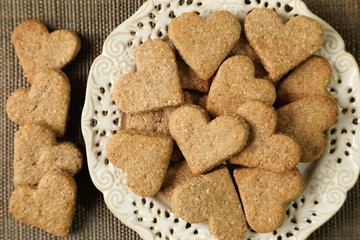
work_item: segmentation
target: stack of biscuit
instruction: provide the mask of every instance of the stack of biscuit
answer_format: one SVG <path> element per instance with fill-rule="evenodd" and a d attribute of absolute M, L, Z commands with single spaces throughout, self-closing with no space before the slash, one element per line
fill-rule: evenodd
<path fill-rule="evenodd" d="M 336 121 L 338 106 L 326 89 L 331 79 L 331 67 L 325 58 L 313 56 L 321 47 L 324 41 L 323 29 L 315 20 L 304 16 L 295 16 L 285 23 L 274 10 L 265 8 L 252 10 L 245 19 L 243 32 L 238 18 L 227 11 L 218 11 L 205 18 L 195 13 L 184 13 L 169 24 L 168 35 L 174 49 L 162 40 L 148 40 L 139 47 L 136 54 L 137 71 L 122 76 L 116 81 L 113 98 L 120 109 L 128 115 L 125 128 L 110 139 L 107 148 L 107 155 L 112 164 L 125 170 L 127 183 L 132 190 L 142 196 L 153 196 L 159 191 L 167 199 L 171 201 L 172 209 L 178 216 L 191 223 L 207 222 L 213 235 L 220 239 L 241 239 L 249 227 L 256 232 L 270 232 L 281 226 L 286 216 L 285 211 L 287 204 L 298 197 L 304 188 L 304 178 L 296 167 L 299 162 L 310 162 L 318 159 L 325 153 L 326 141 L 324 132 Z M 182 88 L 204 93 L 197 105 L 184 101 Z M 185 161 L 171 163 L 171 154 L 175 141 Z"/>
<path fill-rule="evenodd" d="M 70 97 L 70 83 L 68 77 L 60 70 L 75 58 L 80 49 L 80 40 L 76 33 L 66 30 L 59 30 L 49 33 L 46 27 L 41 23 L 35 20 L 26 20 L 15 28 L 12 35 L 12 42 L 27 79 L 31 87 L 18 89 L 12 93 L 7 102 L 6 110 L 9 117 L 15 123 L 20 125 L 20 129 L 15 133 L 14 148 L 14 183 L 15 189 L 10 197 L 9 211 L 16 220 L 37 227 L 57 236 L 64 237 L 69 234 L 75 209 L 76 195 L 76 184 L 73 177 L 82 168 L 82 155 L 79 149 L 73 144 L 69 142 L 58 143 L 55 137 L 61 137 L 65 133 Z"/>

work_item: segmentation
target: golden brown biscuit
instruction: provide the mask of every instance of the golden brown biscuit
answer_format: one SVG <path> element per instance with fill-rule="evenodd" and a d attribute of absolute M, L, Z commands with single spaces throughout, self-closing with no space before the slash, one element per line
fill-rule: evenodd
<path fill-rule="evenodd" d="M 171 41 L 185 62 L 198 74 L 201 79 L 208 80 L 216 71 L 222 62 L 233 48 L 240 37 L 241 29 L 240 23 L 236 16 L 226 11 L 216 11 L 206 18 L 200 16 L 194 12 L 190 13 L 184 13 L 170 22 L 168 30 L 168 34 Z"/>
<path fill-rule="evenodd" d="M 56 169 L 53 169 L 46 173 L 41 179 L 37 187 L 27 185 L 16 187 L 10 198 L 9 205 L 9 211 L 15 219 L 26 224 L 29 224 L 44 230 L 59 237 L 64 237 L 68 235 L 70 231 L 73 216 L 75 208 L 76 196 L 76 184 L 72 177 L 66 173 Z"/>
<path fill-rule="evenodd" d="M 281 226 L 285 219 L 285 211 L 287 204 L 298 197 L 304 188 L 304 180 L 299 170 L 296 168 L 290 171 L 283 173 L 276 173 L 256 168 L 245 168 L 235 170 L 234 177 L 239 191 L 247 222 L 252 229 L 257 232 L 270 232 Z"/>
<path fill-rule="evenodd" d="M 16 55 L 18 56 L 20 63 L 24 71 L 28 81 L 31 83 L 35 79 L 34 75 L 40 70 L 49 69 L 61 69 L 74 59 L 78 53 L 81 47 L 81 43 L 80 39 L 76 33 L 68 30 L 59 30 L 49 33 L 47 28 L 43 24 L 36 20 L 26 20 L 15 28 L 12 34 L 12 42 L 15 48 Z"/>
<path fill-rule="evenodd" d="M 269 73 L 269 77 L 274 81 L 278 80 L 289 71 L 294 68 L 313 54 L 320 49 L 324 41 L 324 35 L 320 24 L 308 17 L 304 16 L 292 17 L 285 25 L 279 15 L 272 9 L 263 8 L 261 9 L 255 9 L 248 14 L 245 19 L 245 33 L 248 41 L 260 58 L 265 68 Z"/>
<path fill-rule="evenodd" d="M 191 223 L 208 222 L 210 232 L 217 238 L 223 240 L 242 239 L 244 234 L 247 230 L 247 226 L 243 210 L 235 188 L 228 170 L 225 167 L 205 175 L 195 177 L 188 182 L 176 188 L 172 197 L 172 209 L 178 216 Z"/>

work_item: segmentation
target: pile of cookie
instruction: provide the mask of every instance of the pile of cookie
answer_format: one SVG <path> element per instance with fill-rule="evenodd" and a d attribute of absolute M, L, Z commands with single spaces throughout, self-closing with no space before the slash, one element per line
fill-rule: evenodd
<path fill-rule="evenodd" d="M 74 59 L 80 49 L 80 40 L 76 33 L 66 30 L 60 30 L 50 33 L 43 24 L 35 20 L 26 20 L 15 28 L 12 35 L 12 42 L 27 79 L 31 86 L 30 88 L 23 88 L 15 90 L 7 100 L 6 111 L 10 119 L 22 127 L 15 133 L 14 146 L 14 183 L 15 189 L 11 196 L 9 204 L 9 211 L 16 220 L 42 229 L 59 237 L 63 237 L 69 234 L 75 208 L 76 196 L 76 184 L 72 176 L 79 172 L 82 166 L 82 155 L 79 149 L 73 144 L 69 142 L 58 143 L 56 137 L 64 136 L 70 100 L 70 83 L 68 78 L 60 69 Z"/>
<path fill-rule="evenodd" d="M 322 47 L 324 36 L 321 26 L 315 21 L 305 16 L 295 16 L 285 23 L 273 9 L 256 9 L 247 14 L 243 28 L 237 17 L 226 11 L 218 11 L 205 18 L 195 13 L 185 13 L 171 21 L 168 27 L 169 44 L 161 40 L 148 40 L 138 47 L 136 54 L 137 71 L 121 76 L 116 82 L 113 93 L 113 98 L 120 109 L 127 114 L 125 128 L 113 136 L 107 144 L 107 155 L 111 163 L 126 171 L 127 185 L 136 193 L 142 196 L 153 196 L 158 192 L 171 201 L 172 209 L 178 216 L 191 223 L 207 222 L 212 235 L 220 239 L 241 239 L 248 228 L 258 232 L 270 232 L 281 226 L 285 218 L 285 209 L 288 203 L 298 197 L 304 188 L 304 180 L 296 165 L 300 162 L 310 162 L 318 159 L 325 153 L 326 139 L 324 132 L 336 121 L 338 109 L 336 102 L 326 90 L 331 78 L 331 67 L 324 58 L 312 55 Z M 204 94 L 195 106 L 189 94 L 182 89 L 199 91 Z M 186 160 L 179 162 L 179 154 Z"/>

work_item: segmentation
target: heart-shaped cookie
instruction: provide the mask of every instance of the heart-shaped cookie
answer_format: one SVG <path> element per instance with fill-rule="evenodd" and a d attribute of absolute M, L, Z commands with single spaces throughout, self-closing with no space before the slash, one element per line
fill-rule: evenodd
<path fill-rule="evenodd" d="M 231 113 L 236 113 L 239 106 L 249 100 L 254 100 L 262 102 L 271 106 L 275 101 L 276 95 L 275 87 L 268 81 L 263 79 L 257 79 L 254 77 L 255 71 L 254 65 L 250 58 L 243 56 L 235 56 L 226 60 L 220 67 L 213 81 L 207 99 L 207 109 L 210 114 L 214 116 Z"/>
<path fill-rule="evenodd" d="M 137 113 L 146 111 L 157 110 L 165 107 L 178 106 L 183 103 L 183 97 L 175 55 L 173 51 L 168 45 L 167 43 L 161 40 L 148 40 L 138 47 L 136 54 L 136 61 L 137 71 L 123 75 L 116 81 L 113 95 L 113 99 L 122 111 L 128 113 Z"/>
<path fill-rule="evenodd" d="M 10 198 L 9 205 L 9 211 L 15 219 L 24 223 L 37 227 L 57 236 L 64 237 L 68 235 L 70 231 L 73 216 L 75 208 L 76 196 L 76 183 L 70 175 L 59 170 L 49 170 L 41 179 L 37 187 L 29 186 L 30 185 L 16 187 Z"/>
<path fill-rule="evenodd" d="M 304 62 L 299 66 L 287 77 L 280 83 L 277 93 L 277 98 L 278 102 L 282 105 L 290 103 L 302 98 L 306 97 L 317 96 L 326 96 L 331 98 L 331 96 L 327 90 L 327 88 L 331 80 L 332 74 L 332 70 L 330 65 L 328 61 L 320 56 L 315 56 L 310 58 Z"/>
<path fill-rule="evenodd" d="M 82 155 L 76 146 L 69 142 L 58 144 L 54 133 L 47 127 L 40 125 L 30 124 L 22 127 L 15 133 L 14 144 L 14 182 L 15 186 L 26 185 L 37 185 L 42 177 L 51 169 L 59 169 L 73 176 L 82 168 Z"/>
<path fill-rule="evenodd" d="M 15 48 L 16 55 L 18 56 L 21 65 L 29 82 L 31 83 L 37 71 L 48 68 L 55 69 L 60 69 L 62 68 L 75 58 L 80 49 L 81 45 L 80 39 L 75 32 L 67 30 L 59 30 L 49 33 L 46 27 L 41 23 L 36 20 L 26 20 L 15 28 L 12 34 L 12 42 Z"/>
<path fill-rule="evenodd" d="M 302 16 L 292 17 L 285 25 L 279 15 L 272 9 L 263 8 L 261 9 L 255 9 L 249 13 L 245 19 L 245 34 L 250 44 L 254 49 L 260 58 L 265 68 L 269 73 L 269 77 L 273 80 L 278 80 L 289 71 L 298 65 L 320 49 L 324 41 L 324 35 L 320 24 L 308 17 Z"/>
<path fill-rule="evenodd" d="M 207 80 L 214 74 L 222 62 L 234 47 L 240 36 L 241 28 L 239 21 L 234 15 L 226 11 L 216 11 L 206 18 L 204 18 L 193 12 L 191 13 L 185 13 L 170 22 L 168 30 L 168 34 L 171 41 L 179 52 L 182 58 L 202 79 Z"/>
<path fill-rule="evenodd" d="M 256 101 L 249 101 L 240 106 L 237 112 L 241 117 L 243 117 L 250 126 L 250 133 L 249 140 L 246 147 L 237 155 L 231 159 L 231 163 L 252 167 L 257 167 L 276 172 L 284 172 L 293 169 L 300 160 L 302 152 L 299 144 L 291 138 L 284 134 L 279 134 L 275 133 L 277 121 L 277 115 L 275 110 L 271 107 Z"/>
<path fill-rule="evenodd" d="M 172 209 L 178 216 L 191 223 L 196 223 L 205 221 L 209 223 L 209 230 L 218 239 L 223 240 L 242 239 L 244 234 L 247 230 L 247 226 L 243 210 L 235 188 L 228 170 L 225 167 L 208 174 L 192 178 L 191 180 L 175 189 L 172 198 Z"/>
<path fill-rule="evenodd" d="M 106 147 L 107 156 L 112 164 L 126 171 L 126 177 L 127 185 L 136 193 L 144 197 L 153 196 L 159 191 L 164 181 L 169 164 L 173 146 L 173 142 L 170 136 L 155 134 L 149 135 L 132 131 L 122 130 L 115 135 L 111 137 Z"/>
<path fill-rule="evenodd" d="M 315 97 L 310 97 L 301 99 L 277 109 L 278 119 L 277 130 L 290 136 L 300 144 L 303 152 L 301 160 L 303 162 L 310 162 L 319 159 L 324 154 L 326 147 L 326 137 L 323 133 L 336 122 L 338 111 L 337 104 L 330 98 L 322 96 Z"/>
<path fill-rule="evenodd" d="M 285 219 L 285 210 L 288 203 L 298 197 L 304 188 L 304 181 L 300 171 L 296 168 L 290 171 L 283 173 L 276 173 L 256 168 L 244 168 L 235 170 L 234 177 L 239 191 L 247 222 L 252 229 L 257 232 L 270 232 L 276 229 L 282 225 Z"/>
<path fill-rule="evenodd" d="M 220 116 L 210 122 L 210 120 L 206 112 L 198 106 L 194 105 L 184 105 L 176 110 L 170 115 L 169 126 L 170 133 L 182 152 L 193 174 L 199 174 L 207 171 L 222 163 L 243 149 L 246 143 L 248 136 L 248 126 L 242 118 L 236 115 L 226 115 Z"/>
<path fill-rule="evenodd" d="M 66 123 L 70 99 L 70 84 L 68 79 L 65 74 L 58 70 L 50 69 L 43 70 L 35 74 L 33 79 L 31 88 L 23 88 L 15 90 L 8 99 L 6 107 L 7 114 L 12 121 L 20 125 L 23 125 L 32 123 L 48 125 L 58 136 L 62 136 L 64 134 L 66 127 Z"/>

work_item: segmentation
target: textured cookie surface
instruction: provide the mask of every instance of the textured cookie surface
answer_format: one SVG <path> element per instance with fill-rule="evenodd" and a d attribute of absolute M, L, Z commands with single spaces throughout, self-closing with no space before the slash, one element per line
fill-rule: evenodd
<path fill-rule="evenodd" d="M 15 133 L 14 146 L 14 181 L 15 187 L 22 185 L 37 185 L 42 177 L 50 170 L 55 169 L 59 169 L 71 175 L 75 175 L 82 167 L 82 155 L 80 151 L 76 146 L 69 142 L 61 143 L 57 143 L 55 135 L 49 128 L 41 125 L 30 124 L 22 127 Z"/>
<path fill-rule="evenodd" d="M 218 11 L 213 13 L 209 17 L 204 18 L 193 12 L 191 13 L 185 13 L 170 22 L 168 30 L 169 38 L 179 52 L 182 58 L 202 79 L 206 80 L 210 79 L 222 62 L 233 48 L 240 37 L 241 27 L 238 19 L 232 14 L 226 11 Z"/>
<path fill-rule="evenodd" d="M 274 80 L 277 80 L 305 60 L 314 53 L 320 49 L 324 41 L 324 35 L 321 26 L 314 20 L 305 16 L 292 17 L 285 25 L 279 15 L 272 9 L 262 8 L 264 9 L 255 9 L 249 13 L 245 19 L 245 30 L 246 36 L 250 44 L 254 49 L 260 58 L 265 68 L 269 73 L 269 77 Z"/>
<path fill-rule="evenodd" d="M 244 214 L 235 188 L 227 168 L 224 168 L 205 175 L 195 177 L 183 185 L 175 189 L 172 198 L 172 209 L 178 216 L 191 223 L 207 222 L 211 233 L 217 238 L 223 240 L 238 239 L 242 239 L 244 234 L 247 230 L 247 226 Z"/>
<path fill-rule="evenodd" d="M 178 145 L 184 156 L 193 174 L 203 173 L 222 163 L 240 151 L 245 146 L 248 136 L 248 126 L 242 118 L 236 115 L 223 115 L 218 117 L 211 122 L 206 112 L 196 105 L 184 105 L 171 114 L 169 122 L 169 127 L 171 135 Z"/>
<path fill-rule="evenodd" d="M 107 156 L 112 164 L 126 171 L 126 177 L 127 185 L 136 193 L 144 197 L 155 195 L 159 190 L 165 178 L 169 164 L 173 146 L 172 138 L 167 136 L 158 134 L 148 135 L 143 133 L 139 133 L 132 131 L 122 130 L 115 135 L 111 137 L 106 147 Z"/>
<path fill-rule="evenodd" d="M 279 88 L 277 92 L 277 96 L 278 100 L 281 104 L 287 104 L 293 102 L 297 100 L 305 97 L 318 96 L 326 96 L 331 98 L 331 96 L 327 90 L 328 85 L 331 81 L 332 73 L 331 67 L 328 61 L 321 57 L 315 56 L 310 58 L 304 62 L 299 66 L 287 77 L 280 83 Z"/>
<path fill-rule="evenodd" d="M 250 101 L 240 106 L 237 112 L 241 117 L 243 117 L 250 127 L 250 133 L 249 140 L 245 148 L 237 155 L 231 159 L 232 163 L 238 164 L 250 167 L 257 167 L 277 172 L 284 172 L 293 169 L 300 160 L 302 152 L 299 144 L 291 138 L 284 134 L 278 134 L 274 132 L 276 128 L 277 118 L 276 111 L 271 107 L 256 101 Z"/>
<path fill-rule="evenodd" d="M 301 99 L 277 109 L 278 121 L 277 130 L 290 136 L 300 144 L 303 152 L 301 160 L 303 162 L 310 162 L 319 159 L 324 154 L 326 146 L 326 137 L 323 133 L 336 122 L 338 111 L 337 104 L 329 98 L 321 96 L 311 97 Z"/>
<path fill-rule="evenodd" d="M 31 88 L 23 88 L 15 90 L 9 98 L 7 102 L 6 110 L 8 115 L 11 120 L 20 125 L 31 124 L 29 123 L 45 124 L 49 126 L 58 136 L 62 136 L 64 134 L 66 127 L 66 123 L 70 99 L 70 84 L 68 79 L 65 74 L 58 70 L 50 69 L 42 70 L 34 74 L 33 79 L 30 77 L 32 84 Z"/>
<path fill-rule="evenodd" d="M 166 107 L 171 107 L 178 106 L 183 103 L 183 96 L 174 52 L 168 45 L 167 43 L 161 40 L 148 40 L 138 47 L 136 54 L 136 63 L 137 71 L 123 75 L 116 81 L 113 94 L 113 99 L 122 111 L 128 113 L 137 113 L 146 111 L 157 110 Z"/>
<path fill-rule="evenodd" d="M 41 179 L 37 187 L 27 186 L 29 185 L 16 187 L 10 198 L 9 207 L 9 211 L 15 219 L 24 223 L 37 227 L 57 236 L 64 237 L 68 235 L 70 231 L 73 216 L 75 208 L 76 196 L 76 183 L 70 175 L 59 170 L 50 170 Z"/>
<path fill-rule="evenodd" d="M 247 222 L 252 229 L 257 232 L 270 232 L 276 229 L 282 225 L 285 219 L 286 204 L 298 197 L 304 188 L 304 181 L 302 176 L 298 169 L 294 169 L 284 173 L 276 173 L 260 169 L 251 168 L 235 169 L 234 176 L 239 191 Z"/>
<path fill-rule="evenodd" d="M 49 33 L 46 27 L 41 23 L 36 20 L 26 20 L 15 28 L 12 34 L 12 42 L 15 48 L 15 52 L 19 59 L 21 65 L 29 82 L 31 83 L 37 71 L 50 68 L 51 69 L 60 69 L 62 68 L 75 58 L 80 49 L 81 45 L 80 39 L 75 32 L 64 30 L 59 30 Z"/>
<path fill-rule="evenodd" d="M 275 102 L 276 94 L 274 86 L 269 82 L 263 79 L 257 79 L 254 77 L 255 71 L 253 63 L 248 57 L 242 56 L 235 56 L 226 60 L 220 67 L 214 79 L 209 92 L 207 100 L 207 109 L 211 115 L 217 116 L 218 115 L 232 113 L 236 113 L 239 106 L 249 100 L 255 100 L 271 105 Z"/>

